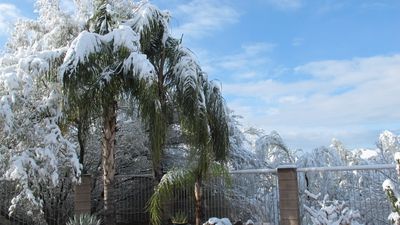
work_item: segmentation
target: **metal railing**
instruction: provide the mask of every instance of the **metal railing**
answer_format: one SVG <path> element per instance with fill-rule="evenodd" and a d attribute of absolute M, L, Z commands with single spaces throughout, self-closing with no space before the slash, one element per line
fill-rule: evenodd
<path fill-rule="evenodd" d="M 382 189 L 382 182 L 386 179 L 391 179 L 397 183 L 396 171 L 394 165 L 362 165 L 364 166 L 335 167 L 298 168 L 297 172 L 300 212 L 302 224 L 310 224 L 310 218 L 302 206 L 318 207 L 318 202 L 305 195 L 305 190 L 315 194 L 321 193 L 321 198 L 328 194 L 330 198 L 346 202 L 346 206 L 360 212 L 361 218 L 357 221 L 367 224 L 388 224 L 387 217 L 390 212 L 390 205 Z M 259 224 L 279 224 L 279 200 L 278 175 L 276 169 L 258 169 L 250 170 L 231 171 L 231 182 L 226 182 L 221 178 L 214 178 L 205 183 L 203 191 L 204 219 L 212 217 L 228 217 L 232 222 L 240 220 L 244 222 L 250 219 Z M 114 188 L 117 224 L 121 225 L 130 224 L 149 224 L 149 216 L 146 210 L 146 205 L 154 190 L 154 182 L 151 175 L 117 175 L 115 179 Z M 47 202 L 47 213 L 43 214 L 41 219 L 34 221 L 26 214 L 27 210 L 23 207 L 18 208 L 12 216 L 7 215 L 11 200 L 18 191 L 12 182 L 0 181 L 0 224 L 9 225 L 64 225 L 68 217 L 72 215 L 73 203 L 73 190 L 67 184 L 63 187 L 63 191 L 68 190 L 63 198 L 53 202 Z M 188 214 L 189 222 L 193 223 L 194 217 L 194 197 L 193 184 L 189 184 L 184 188 L 176 188 L 170 201 L 165 202 L 164 224 L 167 224 L 171 216 L 180 211 Z M 91 191 L 92 207 L 91 212 L 97 215 L 102 215 L 102 180 L 95 177 Z M 57 194 L 60 190 L 54 189 Z M 56 194 L 48 192 L 52 195 Z"/>
<path fill-rule="evenodd" d="M 227 181 L 222 178 L 214 178 L 205 182 L 203 189 L 203 218 L 206 219 L 213 217 L 217 217 L 221 218 L 226 217 L 234 221 L 240 220 L 245 222 L 249 219 L 259 223 L 278 224 L 278 198 L 277 179 L 275 171 L 236 171 L 232 172 L 230 181 Z M 146 205 L 152 194 L 154 182 L 151 175 L 119 175 L 115 177 L 114 194 L 115 192 L 116 214 L 117 224 L 149 224 L 149 216 L 146 210 Z M 173 197 L 167 202 L 165 202 L 163 222 L 167 224 L 170 218 L 178 212 L 183 212 L 187 214 L 190 222 L 194 223 L 194 214 L 195 210 L 194 199 L 194 188 L 193 184 L 187 184 L 185 188 L 174 188 Z M 92 211 L 99 212 L 101 216 L 102 203 L 101 194 L 101 179 L 97 179 L 96 187 L 92 193 Z"/>
<path fill-rule="evenodd" d="M 305 193 L 305 189 L 314 194 L 320 194 L 320 202 L 325 195 L 329 195 L 329 200 L 335 200 L 344 201 L 349 209 L 358 210 L 361 217 L 357 220 L 364 224 L 389 224 L 388 217 L 391 211 L 389 203 L 382 188 L 382 184 L 385 179 L 392 179 L 393 182 L 397 182 L 395 167 L 394 165 L 361 165 L 357 166 L 326 167 L 304 168 L 297 168 L 299 188 L 299 202 L 301 219 L 303 219 L 302 224 L 311 224 L 309 215 L 304 209 L 304 205 L 311 207 L 320 208 L 318 201 L 313 199 Z"/>

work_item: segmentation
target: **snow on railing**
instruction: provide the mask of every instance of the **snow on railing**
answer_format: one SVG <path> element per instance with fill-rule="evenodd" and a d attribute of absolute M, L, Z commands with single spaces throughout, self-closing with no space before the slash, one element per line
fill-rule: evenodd
<path fill-rule="evenodd" d="M 378 164 L 374 165 L 364 165 L 344 166 L 324 167 L 313 167 L 297 168 L 297 172 L 315 172 L 334 171 L 343 171 L 362 170 L 371 170 L 390 169 L 395 169 L 395 165 L 393 164 Z"/>
<path fill-rule="evenodd" d="M 229 171 L 229 174 L 276 174 L 277 172 L 277 170 L 275 169 L 246 169 L 242 170 L 235 170 Z"/>
<path fill-rule="evenodd" d="M 378 164 L 374 165 L 365 165 L 343 166 L 321 167 L 307 167 L 297 168 L 296 171 L 299 172 L 314 172 L 343 171 L 364 170 L 370 170 L 391 169 L 395 169 L 395 165 L 393 164 Z M 252 169 L 236 170 L 232 170 L 228 172 L 231 174 L 276 174 L 277 172 L 277 168 L 273 169 Z M 288 166 L 281 166 L 278 168 L 289 168 Z M 290 166 L 290 168 L 296 168 L 297 167 Z"/>

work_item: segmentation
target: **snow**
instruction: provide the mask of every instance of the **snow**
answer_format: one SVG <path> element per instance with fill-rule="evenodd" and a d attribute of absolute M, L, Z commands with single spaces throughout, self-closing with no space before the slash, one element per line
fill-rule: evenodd
<path fill-rule="evenodd" d="M 71 44 L 70 48 L 68 50 L 64 59 L 64 63 L 68 62 L 72 64 L 73 67 L 77 67 L 78 63 L 83 63 L 87 62 L 90 55 L 91 54 L 95 53 L 100 52 L 101 48 L 101 40 L 100 35 L 86 31 L 82 31 L 78 36 Z"/>
<path fill-rule="evenodd" d="M 248 222 L 245 223 L 245 225 L 254 225 L 255 223 L 251 220 L 250 219 L 246 221 Z"/>
<path fill-rule="evenodd" d="M 306 189 L 305 192 L 305 194 L 313 199 L 317 200 L 321 195 L 321 193 L 318 193 L 317 195 L 310 192 Z"/>
<path fill-rule="evenodd" d="M 368 149 L 360 149 L 361 154 L 360 157 L 362 159 L 370 159 L 374 157 L 378 156 L 378 152 L 376 150 Z"/>
<path fill-rule="evenodd" d="M 214 217 L 210 218 L 209 219 L 206 223 L 202 224 L 204 225 L 232 225 L 232 224 L 228 218 L 221 218 L 221 219 Z"/>
<path fill-rule="evenodd" d="M 133 31 L 130 27 L 123 25 L 122 25 L 117 29 L 115 29 L 102 37 L 101 38 L 102 41 L 110 43 L 113 43 L 113 51 L 116 52 L 122 47 L 124 47 L 128 49 L 128 50 L 132 52 L 136 52 L 140 49 L 138 49 L 139 35 Z"/>
<path fill-rule="evenodd" d="M 358 211 L 354 211 L 345 206 L 346 203 L 343 201 L 333 200 L 329 200 L 329 196 L 326 194 L 323 200 L 318 202 L 320 209 L 315 209 L 314 207 L 310 207 L 306 205 L 303 206 L 307 213 L 310 215 L 312 224 L 317 225 L 338 225 L 342 224 L 357 225 L 361 224 L 356 220 L 361 217 Z"/>
<path fill-rule="evenodd" d="M 395 152 L 394 154 L 394 158 L 397 163 L 400 163 L 400 152 Z"/>
<path fill-rule="evenodd" d="M 394 185 L 391 180 L 387 179 L 383 182 L 382 187 L 384 191 L 390 190 L 394 190 Z"/>
<path fill-rule="evenodd" d="M 393 212 L 389 214 L 388 219 L 389 221 L 393 221 L 395 222 L 400 221 L 400 216 L 398 212 Z M 397 223 L 392 223 L 395 224 L 399 224 Z"/>
<path fill-rule="evenodd" d="M 146 55 L 140 53 L 134 52 L 132 52 L 127 59 L 124 60 L 123 65 L 123 70 L 124 74 L 130 74 L 132 70 L 134 73 L 134 75 L 138 75 L 142 78 L 149 79 L 147 80 L 151 81 L 150 78 L 155 76 L 155 70 L 152 64 L 148 60 Z"/>

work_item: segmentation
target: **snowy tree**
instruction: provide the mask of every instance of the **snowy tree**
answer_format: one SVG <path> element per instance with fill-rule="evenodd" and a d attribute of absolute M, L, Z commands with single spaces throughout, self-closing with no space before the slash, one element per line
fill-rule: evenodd
<path fill-rule="evenodd" d="M 44 11 L 39 11 L 39 21 L 19 21 L 14 32 L 8 44 L 8 48 L 5 55 L 0 58 L 0 93 L 1 97 L 0 104 L 0 124 L 2 128 L 0 134 L 1 141 L 0 154 L 1 161 L 2 179 L 14 181 L 19 194 L 15 196 L 9 209 L 11 214 L 22 206 L 26 208 L 29 214 L 39 218 L 43 213 L 47 214 L 46 209 L 47 199 L 44 198 L 44 186 L 51 190 L 57 187 L 65 177 L 73 181 L 77 181 L 80 175 L 80 167 L 75 150 L 75 145 L 66 138 L 60 126 L 63 116 L 61 107 L 63 99 L 60 83 L 58 81 L 58 68 L 66 51 L 63 45 L 68 42 L 68 35 L 61 38 L 58 31 L 73 32 L 79 28 L 72 25 L 72 18 L 60 13 L 55 5 L 47 4 L 51 9 L 58 13 L 54 17 L 55 21 L 63 17 L 64 23 L 45 23 Z M 44 5 L 47 1 L 41 1 Z"/>
<path fill-rule="evenodd" d="M 140 53 L 141 47 L 139 40 L 139 35 L 128 26 L 121 25 L 117 28 L 106 1 L 101 1 L 96 6 L 96 11 L 92 20 L 92 28 L 94 32 L 82 31 L 71 44 L 65 56 L 61 71 L 65 94 L 68 100 L 67 105 L 68 111 L 84 112 L 89 118 L 102 118 L 102 161 L 104 193 L 104 216 L 106 225 L 115 224 L 114 203 L 112 196 L 115 171 L 115 140 L 117 128 L 117 110 L 119 97 L 130 96 L 141 98 L 146 91 L 146 98 L 142 101 L 149 100 L 150 108 L 157 111 L 158 101 L 152 101 L 152 80 L 154 76 L 154 68 L 149 62 L 146 56 Z"/>
<path fill-rule="evenodd" d="M 146 55 L 155 69 L 157 86 L 157 95 L 160 103 L 162 115 L 159 120 L 155 120 L 148 111 L 143 113 L 147 115 L 146 123 L 149 127 L 150 141 L 155 180 L 159 182 L 163 174 L 161 162 L 165 146 L 165 142 L 168 127 L 173 123 L 178 122 L 184 134 L 189 142 L 194 145 L 204 142 L 207 138 L 208 132 L 202 130 L 206 127 L 205 123 L 207 96 L 203 96 L 206 94 L 214 95 L 209 98 L 215 98 L 214 93 L 219 94 L 219 89 L 213 84 L 209 82 L 206 75 L 201 69 L 198 60 L 191 51 L 182 44 L 182 40 L 174 38 L 170 34 L 168 25 L 170 17 L 169 13 L 161 10 L 146 1 L 139 3 L 133 17 L 125 22 L 140 35 L 141 51 Z M 225 124 L 224 126 L 211 128 L 211 135 L 217 135 L 218 132 L 226 132 L 227 128 Z M 227 142 L 225 135 L 220 138 L 214 138 L 213 141 L 223 143 Z M 214 111 L 215 114 L 225 114 L 225 112 Z M 215 110 L 209 107 L 208 111 Z M 217 153 L 216 158 L 221 158 Z M 215 146 L 221 145 L 216 143 Z"/>
<path fill-rule="evenodd" d="M 256 147 L 256 153 L 260 159 L 265 161 L 270 168 L 275 168 L 280 165 L 291 164 L 295 163 L 295 158 L 294 154 L 286 145 L 280 136 L 275 130 L 268 135 L 265 135 L 259 138 L 255 143 Z"/>
<path fill-rule="evenodd" d="M 400 137 L 391 132 L 386 130 L 381 133 L 378 140 L 377 145 L 380 154 L 379 154 L 382 163 L 391 163 L 393 157 L 395 153 L 400 151 Z"/>

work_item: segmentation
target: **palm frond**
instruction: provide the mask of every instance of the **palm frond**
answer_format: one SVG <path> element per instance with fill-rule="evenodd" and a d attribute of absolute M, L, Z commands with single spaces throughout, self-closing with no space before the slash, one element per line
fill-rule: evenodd
<path fill-rule="evenodd" d="M 135 31 L 141 35 L 141 48 L 142 52 L 149 56 L 150 60 L 154 62 L 153 57 L 159 53 L 163 48 L 168 37 L 168 28 L 169 14 L 165 12 L 160 11 L 157 7 L 147 2 L 141 2 L 134 13 L 132 18 L 125 23 L 127 25 L 131 27 Z"/>
<path fill-rule="evenodd" d="M 90 23 L 91 29 L 92 30 L 96 33 L 103 35 L 108 33 L 112 31 L 114 24 L 115 26 L 115 21 L 113 21 L 111 15 L 108 13 L 107 8 L 108 3 L 107 0 L 96 0 L 95 3 L 95 8 L 96 10 L 93 16 L 88 22 Z"/>
<path fill-rule="evenodd" d="M 168 200 L 172 196 L 174 188 L 180 188 L 185 187 L 185 184 L 189 184 L 194 183 L 195 179 L 193 173 L 189 170 L 177 169 L 175 168 L 166 173 L 162 178 L 160 182 L 157 186 L 147 205 L 147 209 L 150 214 L 150 220 L 151 224 L 156 225 L 161 225 L 161 217 L 163 205 L 162 204 Z"/>
<path fill-rule="evenodd" d="M 211 81 L 212 82 L 205 82 L 204 87 L 207 107 L 208 123 L 210 130 L 212 144 L 212 148 L 216 161 L 225 161 L 228 155 L 229 145 L 229 138 L 228 119 L 225 102 L 223 98 L 219 87 L 215 83 Z"/>
<path fill-rule="evenodd" d="M 132 29 L 128 27 L 122 27 L 104 35 L 84 31 L 73 41 L 65 56 L 63 65 L 61 66 L 60 73 L 63 80 L 65 93 L 68 98 L 68 106 L 76 110 L 76 107 L 82 106 L 91 109 L 89 114 L 96 116 L 93 114 L 99 112 L 103 103 L 107 104 L 111 100 L 106 97 L 117 96 L 123 90 L 121 87 L 123 83 L 127 84 L 125 88 L 133 88 L 141 86 L 139 80 L 144 79 L 144 82 L 150 82 L 154 74 L 152 65 L 147 60 L 146 56 L 137 52 L 139 48 L 138 37 Z"/>

